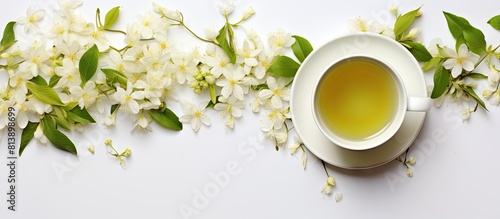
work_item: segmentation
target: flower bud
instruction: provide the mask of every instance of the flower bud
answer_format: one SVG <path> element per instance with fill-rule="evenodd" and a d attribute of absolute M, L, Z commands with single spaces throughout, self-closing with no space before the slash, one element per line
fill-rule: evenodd
<path fill-rule="evenodd" d="M 482 96 L 486 99 L 488 99 L 492 96 L 493 92 L 492 90 L 485 90 L 482 92 Z"/>
<path fill-rule="evenodd" d="M 494 91 L 493 98 L 490 102 L 491 105 L 499 105 L 500 103 L 500 90 L 495 92 Z"/>
<path fill-rule="evenodd" d="M 396 6 L 393 6 L 389 7 L 389 9 L 393 14 L 397 16 L 398 14 L 398 7 Z"/>
<path fill-rule="evenodd" d="M 416 163 L 416 159 L 413 157 L 412 157 L 408 159 L 407 162 L 409 164 L 414 165 Z"/>
<path fill-rule="evenodd" d="M 252 6 L 248 7 L 243 13 L 243 17 L 242 20 L 245 20 L 249 18 L 256 13 L 255 12 L 255 11 L 253 7 Z"/>
<path fill-rule="evenodd" d="M 2 53 L 0 56 L 0 58 L 2 58 L 6 59 L 10 57 L 11 56 L 7 53 Z"/>
<path fill-rule="evenodd" d="M 162 13 L 164 9 L 163 6 L 162 6 L 159 4 L 155 2 L 153 2 L 153 11 L 156 13 L 160 13 L 160 14 Z"/>
<path fill-rule="evenodd" d="M 211 75 L 209 75 L 205 77 L 205 81 L 209 84 L 212 85 L 210 84 L 215 84 L 215 77 Z"/>
<path fill-rule="evenodd" d="M 127 157 L 131 155 L 131 149 L 130 148 L 126 148 L 125 150 L 121 155 L 125 157 Z"/>
<path fill-rule="evenodd" d="M 181 13 L 177 10 L 173 10 L 165 8 L 164 7 L 163 12 L 165 15 L 167 17 L 176 21 L 180 21 L 179 22 L 183 21 L 183 18 Z"/>
<path fill-rule="evenodd" d="M 216 42 L 216 39 L 219 33 L 214 29 L 216 28 L 210 27 L 212 28 L 208 28 L 204 30 L 204 31 L 206 38 L 212 41 Z"/>
<path fill-rule="evenodd" d="M 419 34 L 420 30 L 417 28 L 412 28 L 409 32 L 407 36 L 406 37 L 406 38 L 411 39 L 415 38 L 416 35 Z"/>
<path fill-rule="evenodd" d="M 111 146 L 112 144 L 112 140 L 111 139 L 107 139 L 104 141 L 105 145 Z"/>
<path fill-rule="evenodd" d="M 476 88 L 477 87 L 477 83 L 473 82 L 471 83 L 466 84 L 466 86 L 472 88 Z"/>
<path fill-rule="evenodd" d="M 193 74 L 193 78 L 199 77 L 198 76 L 198 75 L 202 74 L 198 71 L 194 73 Z"/>
<path fill-rule="evenodd" d="M 219 7 L 219 11 L 222 15 L 226 17 L 230 15 L 233 12 L 234 8 L 234 2 L 233 2 L 229 0 L 225 0 L 221 6 Z"/>
<path fill-rule="evenodd" d="M 199 81 L 203 80 L 203 76 L 200 74 L 199 74 L 194 78 Z"/>
<path fill-rule="evenodd" d="M 327 180 L 327 184 L 332 185 L 330 186 L 334 186 L 336 182 L 334 178 L 332 176 L 328 176 Z"/>
<path fill-rule="evenodd" d="M 406 173 L 406 174 L 408 177 L 412 177 L 413 176 L 413 172 L 411 168 L 407 168 Z"/>
<path fill-rule="evenodd" d="M 498 83 L 500 79 L 500 73 L 493 64 L 489 66 L 490 72 L 488 76 L 488 80 L 491 86 L 496 86 Z"/>
<path fill-rule="evenodd" d="M 190 83 L 190 87 L 193 88 L 197 88 L 198 86 L 198 81 L 193 81 L 191 82 Z"/>
<path fill-rule="evenodd" d="M 87 147 L 87 149 L 90 153 L 94 154 L 95 150 L 93 145 L 91 144 L 90 143 Z"/>

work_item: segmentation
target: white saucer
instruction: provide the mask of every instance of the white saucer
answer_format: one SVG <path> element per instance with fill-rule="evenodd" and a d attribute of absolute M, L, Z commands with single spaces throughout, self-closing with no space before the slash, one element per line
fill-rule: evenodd
<path fill-rule="evenodd" d="M 337 59 L 347 55 L 360 54 L 373 56 L 384 60 L 399 72 L 404 82 L 409 96 L 418 97 L 427 97 L 427 89 L 424 77 L 420 66 L 411 53 L 394 40 L 378 34 L 368 33 L 354 33 L 339 37 L 328 42 L 311 53 L 302 64 L 296 75 L 291 90 L 291 114 L 295 129 L 305 145 L 314 155 L 328 163 L 338 167 L 349 169 L 364 169 L 376 167 L 391 161 L 404 152 L 413 142 L 417 136 L 424 122 L 426 114 L 425 112 L 408 112 L 400 129 L 391 139 L 382 145 L 373 149 L 358 151 L 345 149 L 334 144 L 324 136 L 314 122 L 312 108 L 313 88 L 320 75 Z"/>

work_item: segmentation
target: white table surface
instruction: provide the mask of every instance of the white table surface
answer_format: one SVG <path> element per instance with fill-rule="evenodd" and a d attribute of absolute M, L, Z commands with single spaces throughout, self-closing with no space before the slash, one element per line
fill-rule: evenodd
<path fill-rule="evenodd" d="M 287 149 L 276 152 L 271 142 L 257 140 L 262 137 L 259 127 L 259 116 L 254 114 L 247 108 L 242 119 L 237 120 L 235 129 L 227 133 L 219 112 L 209 111 L 213 125 L 194 133 L 187 124 L 182 132 L 167 131 L 155 125 L 151 133 L 142 134 L 130 131 L 131 122 L 121 118 L 116 129 L 101 131 L 100 124 L 90 128 L 83 135 L 71 134 L 81 154 L 78 158 L 56 149 L 50 145 L 44 146 L 32 142 L 18 161 L 17 212 L 7 211 L 6 136 L 1 138 L 0 149 L 0 218 L 182 218 L 180 209 L 190 206 L 195 214 L 191 218 L 498 218 L 500 214 L 499 139 L 500 107 L 488 105 L 490 113 L 480 110 L 468 121 L 462 123 L 459 112 L 464 108 L 447 102 L 441 108 L 433 108 L 428 114 L 421 132 L 409 153 L 417 159 L 413 178 L 406 177 L 404 167 L 396 160 L 375 169 L 359 171 L 345 170 L 329 166 L 329 171 L 338 181 L 332 193 L 343 193 L 344 199 L 337 203 L 334 197 L 321 194 L 326 178 L 320 161 L 310 153 L 306 170 L 301 169 L 300 157 L 290 155 Z M 449 32 L 442 11 L 446 11 L 465 17 L 475 26 L 483 31 L 489 44 L 500 44 L 500 33 L 489 26 L 486 21 L 500 12 L 498 2 L 491 0 L 461 1 L 433 1 L 429 0 L 399 1 L 378 0 L 374 1 L 313 1 L 295 0 L 273 1 L 237 1 L 234 19 L 251 4 L 257 12 L 244 26 L 255 29 L 264 40 L 268 33 L 280 28 L 308 39 L 316 47 L 334 37 L 348 32 L 347 20 L 359 16 L 373 20 L 385 20 L 389 4 L 394 1 L 404 13 L 422 5 L 423 16 L 415 23 L 423 32 L 423 43 L 428 44 L 433 38 L 440 38 L 445 45 L 454 46 L 454 40 Z M 216 8 L 216 1 L 193 1 L 169 0 L 160 4 L 183 12 L 187 24 L 198 32 L 211 25 L 220 26 L 223 21 Z M 118 26 L 122 29 L 138 15 L 152 8 L 150 1 L 86 0 L 79 10 L 93 23 L 95 8 L 100 7 L 103 12 L 117 5 L 123 6 Z M 2 28 L 9 21 L 23 15 L 29 5 L 49 9 L 55 2 L 47 0 L 32 1 L 22 0 L 3 4 L 0 22 Z M 108 155 L 102 142 L 110 137 L 119 148 L 132 147 L 131 167 L 124 171 L 115 159 Z M 204 187 L 217 185 L 212 176 L 237 165 L 227 183 L 219 185 L 204 201 Z M 202 44 L 185 35 L 175 41 L 186 48 Z M 95 144 L 96 154 L 92 156 L 84 147 L 90 142 Z M 426 73 L 426 80 L 432 82 L 432 73 Z M 478 90 L 482 91 L 487 85 L 480 84 Z M 174 108 L 178 115 L 183 115 L 179 108 Z"/>

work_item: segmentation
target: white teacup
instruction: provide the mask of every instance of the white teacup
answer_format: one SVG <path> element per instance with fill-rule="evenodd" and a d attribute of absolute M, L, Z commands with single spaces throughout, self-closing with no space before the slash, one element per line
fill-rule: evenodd
<path fill-rule="evenodd" d="M 426 111 L 430 109 L 431 101 L 429 97 L 408 97 L 404 84 L 398 72 L 384 61 L 371 56 L 363 55 L 353 55 L 339 59 L 324 71 L 317 83 L 313 92 L 313 116 L 316 124 L 324 135 L 331 141 L 337 145 L 350 150 L 367 150 L 381 145 L 394 136 L 401 126 L 407 111 Z"/>

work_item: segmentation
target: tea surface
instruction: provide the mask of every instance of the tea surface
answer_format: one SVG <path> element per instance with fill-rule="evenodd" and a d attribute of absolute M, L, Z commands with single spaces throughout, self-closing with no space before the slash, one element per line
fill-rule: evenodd
<path fill-rule="evenodd" d="M 397 95 L 397 90 L 395 82 L 391 75 L 382 67 L 374 63 L 362 60 L 355 60 L 340 64 L 331 70 L 319 85 L 317 92 L 317 105 L 319 115 L 329 129 L 340 137 L 352 140 L 362 140 L 371 138 L 388 126 L 392 119 L 397 109 L 398 100 Z"/>

